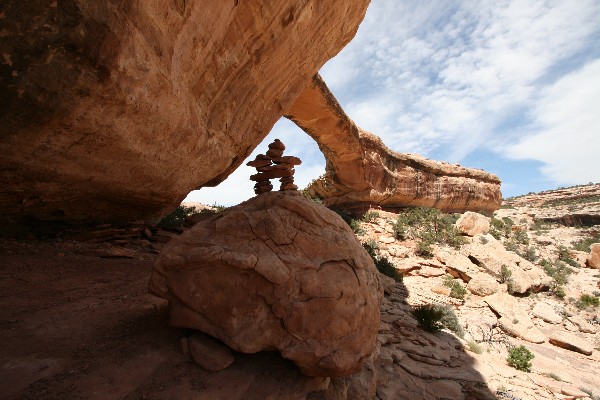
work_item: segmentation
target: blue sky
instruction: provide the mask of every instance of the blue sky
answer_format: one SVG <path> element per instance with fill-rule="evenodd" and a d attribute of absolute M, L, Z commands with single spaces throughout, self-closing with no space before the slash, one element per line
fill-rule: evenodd
<path fill-rule="evenodd" d="M 410 1 L 373 0 L 354 40 L 319 71 L 346 112 L 360 127 L 377 135 L 394 151 L 409 153 L 418 153 L 430 158 L 487 170 L 498 175 L 502 181 L 502 192 L 505 197 L 569 185 L 600 181 L 600 0 L 518 1 Z M 304 162 L 297 168 L 296 181 L 302 187 L 324 172 L 324 159 L 314 141 L 292 123 L 282 118 L 252 155 L 266 152 L 267 144 L 279 137 L 287 146 L 286 154 L 299 156 Z M 253 196 L 252 185 L 248 178 L 254 170 L 243 165 L 217 188 L 206 188 L 191 193 L 186 200 L 229 205 L 236 204 Z"/>

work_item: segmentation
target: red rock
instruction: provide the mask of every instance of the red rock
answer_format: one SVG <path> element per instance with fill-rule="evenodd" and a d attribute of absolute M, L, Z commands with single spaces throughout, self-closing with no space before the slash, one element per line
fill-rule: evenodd
<path fill-rule="evenodd" d="M 284 151 L 279 149 L 269 149 L 266 154 L 271 157 L 276 158 L 280 157 L 282 156 Z"/>
<path fill-rule="evenodd" d="M 292 169 L 290 170 L 274 170 L 265 172 L 261 172 L 257 174 L 251 176 L 250 179 L 254 181 L 263 181 L 271 179 L 294 175 L 295 171 L 296 170 Z"/>
<path fill-rule="evenodd" d="M 192 190 L 205 186 L 214 186 L 226 179 L 264 138 L 315 73 L 352 39 L 368 7 L 369 0 L 341 0 L 334 2 L 286 0 L 265 3 L 264 8 L 251 1 L 217 1 L 99 2 L 84 0 L 49 6 L 52 2 L 11 1 L 9 7 L 2 1 L 2 52 L 14 65 L 0 68 L 3 100 L 0 107 L 0 220 L 29 216 L 44 220 L 107 221 L 155 220 L 172 209 Z"/>
<path fill-rule="evenodd" d="M 188 338 L 189 352 L 196 363 L 206 370 L 215 371 L 223 370 L 233 363 L 234 359 L 232 352 L 227 346 L 219 343 L 212 338 L 200 332 L 193 335 Z"/>
<path fill-rule="evenodd" d="M 283 156 L 281 157 L 273 158 L 272 161 L 276 164 L 281 164 L 286 163 L 294 165 L 299 165 L 303 162 L 297 157 L 293 156 Z"/>
<path fill-rule="evenodd" d="M 298 188 L 298 186 L 292 183 L 286 183 L 281 185 L 280 190 L 284 191 L 289 190 L 297 190 Z"/>
<path fill-rule="evenodd" d="M 299 366 L 303 373 L 314 376 L 330 376 L 347 375 L 357 372 L 375 349 L 380 322 L 380 304 L 383 294 L 378 271 L 348 225 L 334 212 L 307 199 L 297 191 L 266 193 L 223 211 L 209 220 L 199 223 L 165 246 L 155 264 L 149 286 L 152 293 L 169 301 L 171 325 L 198 329 L 217 338 L 236 351 L 251 353 L 276 349 Z"/>
<path fill-rule="evenodd" d="M 324 199 L 324 205 L 345 208 L 357 207 L 362 204 L 377 205 L 384 207 L 420 206 L 433 207 L 446 211 L 459 212 L 469 210 L 489 213 L 499 208 L 501 203 L 500 182 L 497 176 L 478 169 L 465 168 L 457 165 L 429 160 L 418 155 L 398 153 L 386 147 L 379 137 L 361 129 L 348 117 L 319 75 L 315 75 L 312 81 L 304 90 L 285 114 L 317 142 L 327 161 L 326 174 L 307 188 L 311 195 Z"/>
<path fill-rule="evenodd" d="M 246 164 L 247 166 L 259 168 L 271 165 L 272 163 L 270 159 L 256 159 L 253 161 L 251 161 Z"/>
<path fill-rule="evenodd" d="M 268 145 L 269 149 L 272 149 L 285 150 L 286 147 L 285 146 L 279 139 L 275 139 L 272 143 Z"/>
<path fill-rule="evenodd" d="M 267 166 L 257 167 L 257 171 L 262 172 L 273 170 L 278 170 L 291 169 L 295 168 L 293 164 L 285 163 L 286 164 L 281 164 L 271 165 Z"/>

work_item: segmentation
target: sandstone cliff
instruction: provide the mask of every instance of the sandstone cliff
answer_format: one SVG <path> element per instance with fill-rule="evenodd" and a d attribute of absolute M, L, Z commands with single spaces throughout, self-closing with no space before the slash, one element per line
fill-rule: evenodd
<path fill-rule="evenodd" d="M 263 139 L 313 75 L 352 38 L 366 10 L 369 0 L 305 1 L 138 1 L 99 2 L 88 0 L 49 2 L 26 2 L 11 0 L 3 2 L 0 75 L 0 171 L 0 220 L 20 220 L 24 217 L 51 220 L 85 221 L 89 220 L 112 221 L 155 218 L 174 207 L 193 189 L 217 184 L 228 176 Z"/>
<path fill-rule="evenodd" d="M 496 176 L 481 170 L 465 168 L 458 165 L 429 160 L 418 155 L 397 153 L 387 148 L 378 137 L 359 128 L 344 112 L 321 78 L 317 74 L 285 114 L 316 141 L 327 159 L 326 174 L 309 186 L 309 192 L 323 199 L 326 205 L 347 208 L 363 205 L 377 205 L 388 208 L 412 206 L 426 206 L 454 212 L 469 210 L 489 213 L 499 208 L 501 200 L 500 181 Z"/>

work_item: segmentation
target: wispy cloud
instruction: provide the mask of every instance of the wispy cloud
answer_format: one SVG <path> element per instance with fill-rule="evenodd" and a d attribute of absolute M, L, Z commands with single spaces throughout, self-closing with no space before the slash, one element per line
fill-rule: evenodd
<path fill-rule="evenodd" d="M 557 183 L 584 183 L 589 181 L 596 182 L 600 180 L 600 114 L 599 110 L 600 100 L 600 58 L 563 77 L 553 84 L 543 89 L 535 106 L 531 111 L 533 122 L 527 134 L 515 144 L 507 145 L 505 149 L 508 156 L 519 159 L 535 159 L 543 162 L 542 172 Z"/>
<path fill-rule="evenodd" d="M 553 129 L 554 125 L 539 121 L 538 109 L 561 98 L 556 90 L 548 90 L 566 75 L 586 68 L 586 64 L 600 57 L 598 16 L 600 12 L 600 2 L 583 0 L 575 2 L 556 1 L 432 2 L 409 1 L 400 3 L 374 0 L 355 40 L 322 70 L 322 74 L 348 113 L 360 126 L 381 136 L 388 145 L 398 151 L 415 152 L 450 161 L 459 161 L 477 149 L 488 148 L 504 156 L 535 158 L 548 164 L 542 171 L 548 174 L 557 169 L 552 157 L 520 151 L 504 152 L 515 148 L 507 146 L 507 142 L 523 135 L 541 135 L 541 130 Z M 555 180 L 581 181 L 582 175 L 573 169 L 573 173 L 551 174 Z M 600 135 L 592 124 L 576 135 Z M 600 75 L 588 76 L 597 88 L 600 83 Z"/>
<path fill-rule="evenodd" d="M 535 160 L 543 163 L 537 180 L 565 184 L 597 181 L 600 176 L 600 158 L 595 153 L 600 151 L 600 114 L 595 110 L 600 102 L 600 23 L 600 0 L 434 1 L 407 0 L 403 1 L 373 0 L 355 39 L 321 70 L 321 74 L 346 111 L 361 127 L 381 136 L 389 147 L 400 152 L 416 152 L 432 158 L 453 162 L 481 159 L 492 156 L 515 160 Z M 266 151 L 267 144 L 277 137 L 283 140 L 290 152 L 301 157 L 304 162 L 297 170 L 297 182 L 302 187 L 324 171 L 324 160 L 313 140 L 287 120 L 282 120 L 252 155 Z M 205 188 L 189 197 L 207 203 L 234 204 L 253 196 L 252 185 L 248 178 L 254 171 L 243 165 L 216 189 Z M 514 192 L 527 192 L 529 188 L 517 188 L 527 182 L 511 181 L 515 165 L 538 166 L 538 162 L 506 162 L 514 167 L 496 171 Z M 519 175 L 533 176 L 530 171 Z"/>

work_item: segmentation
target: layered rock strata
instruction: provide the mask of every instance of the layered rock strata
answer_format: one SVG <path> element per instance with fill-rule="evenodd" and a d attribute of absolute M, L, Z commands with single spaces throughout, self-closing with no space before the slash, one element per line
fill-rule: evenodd
<path fill-rule="evenodd" d="M 0 74 L 0 218 L 4 220 L 37 219 L 79 221 L 129 221 L 139 219 L 155 219 L 174 208 L 194 188 L 217 185 L 231 173 L 263 139 L 318 69 L 352 39 L 365 13 L 369 0 L 305 1 L 183 1 L 151 2 L 135 0 L 100 2 L 89 0 L 49 2 L 27 2 L 12 0 L 3 2 Z"/>
<path fill-rule="evenodd" d="M 378 137 L 359 128 L 344 112 L 321 78 L 317 74 L 285 114 L 316 141 L 327 159 L 326 174 L 311 184 L 308 189 L 311 194 L 324 199 L 324 205 L 345 208 L 352 208 L 358 205 L 377 205 L 390 208 L 396 207 L 419 206 L 435 207 L 448 212 L 462 212 L 466 210 L 489 213 L 499 208 L 501 203 L 500 180 L 494 175 L 481 170 L 465 168 L 458 165 L 429 160 L 415 154 L 401 154 L 388 149 Z"/>
<path fill-rule="evenodd" d="M 347 375 L 358 371 L 374 349 L 380 321 L 380 301 L 383 294 L 374 264 L 349 227 L 337 214 L 307 199 L 297 191 L 264 193 L 199 223 L 166 245 L 155 264 L 150 283 L 151 293 L 169 300 L 171 322 L 173 326 L 194 328 L 218 338 L 234 350 L 249 353 L 277 349 L 283 356 L 295 362 L 305 374 L 316 376 L 332 376 Z"/>

